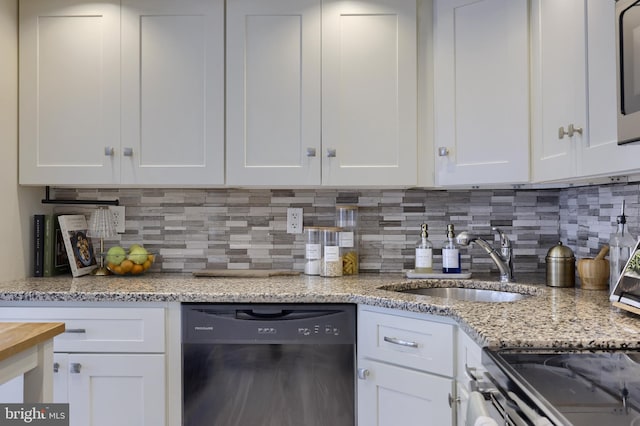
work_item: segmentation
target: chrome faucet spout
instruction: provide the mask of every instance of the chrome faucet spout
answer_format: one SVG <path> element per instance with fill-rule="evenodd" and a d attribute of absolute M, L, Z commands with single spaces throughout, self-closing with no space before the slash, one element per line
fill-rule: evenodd
<path fill-rule="evenodd" d="M 497 250 L 485 240 L 471 234 L 466 231 L 460 232 L 456 238 L 456 242 L 462 246 L 467 246 L 473 243 L 475 243 L 482 247 L 489 256 L 494 261 L 500 272 L 500 282 L 514 282 L 513 269 L 513 253 L 511 243 L 508 237 L 503 231 L 496 227 L 492 227 L 492 230 L 499 234 L 500 238 L 500 251 Z"/>

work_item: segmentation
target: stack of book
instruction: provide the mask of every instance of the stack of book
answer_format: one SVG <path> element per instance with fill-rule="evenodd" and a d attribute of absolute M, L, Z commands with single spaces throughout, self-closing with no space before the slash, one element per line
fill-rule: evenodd
<path fill-rule="evenodd" d="M 34 217 L 34 256 L 33 275 L 36 277 L 48 277 L 70 272 L 70 267 L 63 237 L 61 232 L 57 214 L 36 214 Z"/>

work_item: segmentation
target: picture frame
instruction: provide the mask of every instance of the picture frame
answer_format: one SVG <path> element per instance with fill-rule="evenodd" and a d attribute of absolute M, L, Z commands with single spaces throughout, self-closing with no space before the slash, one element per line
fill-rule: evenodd
<path fill-rule="evenodd" d="M 617 307 L 640 315 L 640 238 L 631 251 L 630 255 L 609 297 L 612 305 Z"/>
<path fill-rule="evenodd" d="M 98 267 L 94 249 L 91 239 L 88 235 L 88 227 L 86 219 L 84 215 L 60 215 L 58 219 L 68 258 L 70 267 L 73 277 L 77 277 L 89 274 Z"/>

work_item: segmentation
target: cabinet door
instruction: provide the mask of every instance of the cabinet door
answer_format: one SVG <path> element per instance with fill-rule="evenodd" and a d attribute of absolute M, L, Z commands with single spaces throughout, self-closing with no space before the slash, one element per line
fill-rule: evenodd
<path fill-rule="evenodd" d="M 358 381 L 358 425 L 363 426 L 373 425 L 384 426 L 395 426 L 399 425 L 408 426 L 439 426 L 452 424 L 452 410 L 449 406 L 448 397 L 452 391 L 452 380 L 425 373 L 368 360 L 362 360 L 358 362 L 359 369 L 368 370 L 368 376 L 364 379 Z"/>
<path fill-rule="evenodd" d="M 569 124 L 584 129 L 586 125 L 586 101 L 585 0 L 572 0 L 554 1 L 532 0 L 532 54 L 533 66 L 532 73 L 533 109 L 532 113 L 533 175 L 535 181 L 544 181 L 571 178 L 577 175 L 577 157 L 585 134 L 575 133 L 573 137 L 559 134 L 560 128 L 567 132 Z"/>
<path fill-rule="evenodd" d="M 69 382 L 70 426 L 156 426 L 165 424 L 165 384 L 164 355 L 112 354 L 68 354 Z"/>
<path fill-rule="evenodd" d="M 588 80 L 588 125 L 585 130 L 586 134 L 581 158 L 579 174 L 585 176 L 625 172 L 640 168 L 638 161 L 640 154 L 640 145 L 636 144 L 621 146 L 617 146 L 617 113 L 616 84 L 615 21 L 615 3 L 597 0 L 587 0 L 587 20 L 586 43 L 588 54 L 587 62 Z"/>
<path fill-rule="evenodd" d="M 324 0 L 323 5 L 322 83 L 322 183 L 328 185 L 415 185 L 417 181 L 417 93 L 416 0 L 373 0 L 362 2 L 350 2 L 338 0 Z"/>
<path fill-rule="evenodd" d="M 122 156 L 122 184 L 153 184 L 176 185 L 224 183 L 224 12 L 222 0 L 182 0 L 178 2 L 167 0 L 122 0 L 122 150 L 117 153 Z"/>
<path fill-rule="evenodd" d="M 529 182 L 529 78 L 528 0 L 440 0 L 435 2 L 435 136 L 437 185 L 483 184 Z M 446 153 L 439 153 L 444 148 Z"/>
<path fill-rule="evenodd" d="M 81 0 L 20 0 L 20 31 L 19 127 L 20 131 L 19 178 L 21 184 L 106 184 L 119 182 L 120 163 L 116 156 L 110 155 L 111 149 L 120 145 L 120 18 L 119 1 L 86 2 Z"/>
<path fill-rule="evenodd" d="M 320 181 L 320 51 L 321 41 L 320 0 L 232 0 L 227 3 L 227 184 L 294 185 L 318 185 Z"/>

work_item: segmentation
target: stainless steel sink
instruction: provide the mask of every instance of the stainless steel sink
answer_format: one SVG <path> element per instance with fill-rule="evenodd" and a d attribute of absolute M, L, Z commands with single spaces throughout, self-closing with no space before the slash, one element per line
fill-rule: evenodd
<path fill-rule="evenodd" d="M 473 288 L 445 287 L 430 287 L 426 288 L 414 288 L 393 290 L 402 293 L 409 293 L 421 295 L 438 297 L 447 299 L 462 300 L 466 301 L 495 303 L 504 302 L 514 302 L 528 297 L 529 295 L 519 293 L 496 290 L 477 289 Z"/>

